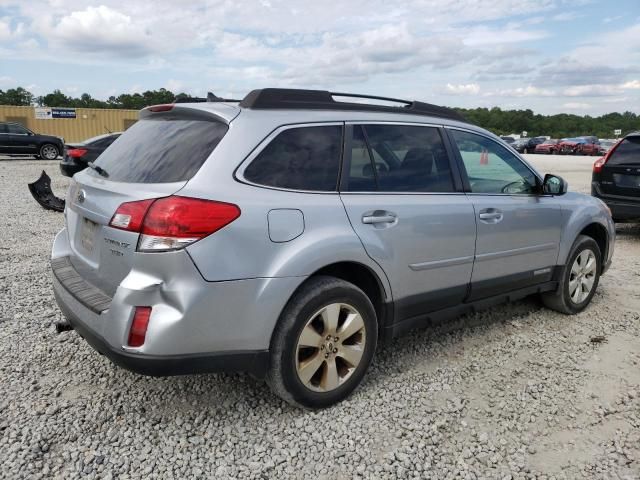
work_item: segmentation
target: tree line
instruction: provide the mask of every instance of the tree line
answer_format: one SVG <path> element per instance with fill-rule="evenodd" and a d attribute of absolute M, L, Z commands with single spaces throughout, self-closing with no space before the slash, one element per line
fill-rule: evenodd
<path fill-rule="evenodd" d="M 623 134 L 640 129 L 640 115 L 628 111 L 623 113 L 611 113 L 595 117 L 587 115 L 564 114 L 548 115 L 534 114 L 533 110 L 503 110 L 495 106 L 495 108 L 455 109 L 469 121 L 499 135 L 519 134 L 525 130 L 529 137 L 544 135 L 554 138 L 560 138 L 584 135 L 592 135 L 602 138 L 610 138 L 614 136 L 614 129 L 621 129 Z M 195 98 L 183 93 L 175 94 L 171 91 L 163 88 L 136 93 L 111 96 L 106 100 L 95 99 L 89 93 L 84 93 L 77 98 L 66 95 L 57 89 L 46 95 L 36 97 L 29 91 L 21 87 L 0 91 L 0 105 L 5 105 L 83 108 L 126 109 L 138 110 L 151 105 L 173 102 L 177 98 Z"/>

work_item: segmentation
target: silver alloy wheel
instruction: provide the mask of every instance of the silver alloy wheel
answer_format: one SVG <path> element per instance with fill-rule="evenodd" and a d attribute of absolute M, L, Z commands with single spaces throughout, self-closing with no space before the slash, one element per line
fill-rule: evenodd
<path fill-rule="evenodd" d="M 569 280 L 569 293 L 571 300 L 574 304 L 579 304 L 586 300 L 592 290 L 595 281 L 596 275 L 597 264 L 595 255 L 593 251 L 589 249 L 585 249 L 577 256 L 571 268 Z"/>
<path fill-rule="evenodd" d="M 49 145 L 45 145 L 41 150 L 41 154 L 45 159 L 49 160 L 53 160 L 57 158 L 58 154 L 57 149 L 53 146 Z"/>
<path fill-rule="evenodd" d="M 366 337 L 366 328 L 362 317 L 358 311 L 350 305 L 342 303 L 333 303 L 322 308 L 310 317 L 298 338 L 296 352 L 296 371 L 301 382 L 309 389 L 318 392 L 326 392 L 334 390 L 344 383 L 355 371 L 361 360 L 364 352 Z"/>

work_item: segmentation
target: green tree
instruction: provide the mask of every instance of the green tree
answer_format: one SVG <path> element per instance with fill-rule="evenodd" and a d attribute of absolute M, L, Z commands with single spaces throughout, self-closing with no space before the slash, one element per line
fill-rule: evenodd
<path fill-rule="evenodd" d="M 0 104 L 7 105 L 23 106 L 27 106 L 31 105 L 34 99 L 32 93 L 21 87 L 18 87 L 14 89 L 8 89 L 5 93 L 0 89 Z"/>
<path fill-rule="evenodd" d="M 64 94 L 58 89 L 53 91 L 53 92 L 43 96 L 38 97 L 38 104 L 42 106 L 51 107 L 73 107 L 73 99 L 69 97 Z"/>

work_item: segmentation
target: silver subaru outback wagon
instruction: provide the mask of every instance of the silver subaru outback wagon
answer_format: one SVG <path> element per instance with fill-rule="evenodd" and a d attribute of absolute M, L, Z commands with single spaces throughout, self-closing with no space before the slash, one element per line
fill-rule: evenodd
<path fill-rule="evenodd" d="M 56 300 L 72 326 L 93 347 L 119 365 L 148 376 L 243 370 L 266 380 L 278 395 L 294 404 L 312 408 L 328 406 L 346 397 L 359 384 L 372 360 L 377 343 L 415 327 L 533 294 L 540 295 L 545 306 L 572 315 L 586 308 L 611 260 L 614 248 L 614 225 L 606 205 L 590 196 L 568 192 L 564 180 L 554 175 L 541 176 L 497 136 L 468 123 L 453 110 L 424 103 L 395 100 L 397 106 L 364 104 L 327 91 L 266 89 L 253 91 L 241 101 L 214 101 L 153 106 L 140 111 L 140 120 L 107 149 L 91 167 L 75 175 L 67 196 L 64 228 L 54 240 L 51 263 Z"/>

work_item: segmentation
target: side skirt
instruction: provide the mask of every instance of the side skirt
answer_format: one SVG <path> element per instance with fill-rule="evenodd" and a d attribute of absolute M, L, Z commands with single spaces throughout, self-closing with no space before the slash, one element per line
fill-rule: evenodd
<path fill-rule="evenodd" d="M 394 338 L 416 328 L 423 328 L 430 325 L 440 323 L 470 313 L 475 313 L 501 304 L 513 302 L 534 294 L 557 290 L 559 282 L 555 280 L 535 285 L 499 294 L 489 297 L 464 303 L 451 307 L 411 317 L 390 325 L 384 327 L 382 332 L 382 338 L 386 340 Z"/>

